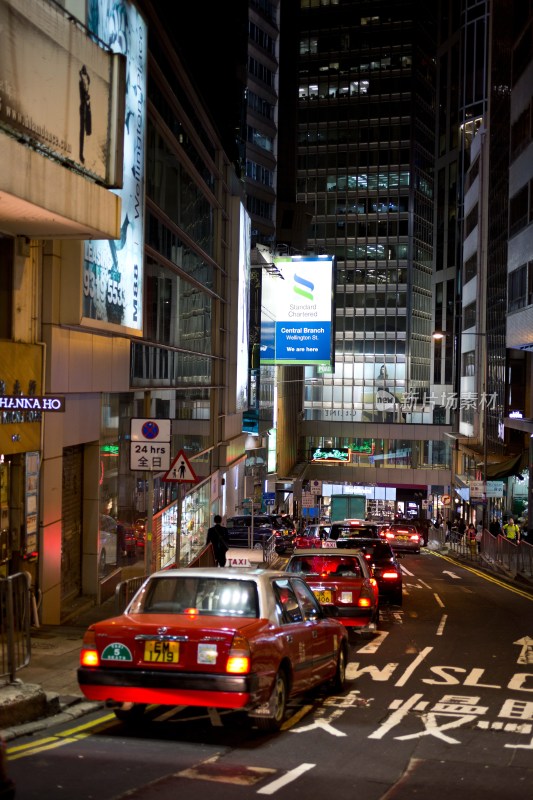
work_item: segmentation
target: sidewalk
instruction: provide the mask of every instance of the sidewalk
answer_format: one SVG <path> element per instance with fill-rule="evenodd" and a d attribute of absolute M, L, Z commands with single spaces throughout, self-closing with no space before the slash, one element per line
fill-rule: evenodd
<path fill-rule="evenodd" d="M 0 684 L 0 737 L 8 740 L 45 729 L 49 725 L 58 721 L 58 715 L 63 715 L 65 719 L 74 719 L 102 705 L 87 701 L 79 688 L 77 681 L 77 671 L 82 640 L 87 627 L 92 623 L 115 615 L 115 598 L 111 597 L 101 605 L 83 609 L 65 625 L 31 628 L 31 657 L 29 665 L 19 670 L 16 682 L 11 684 Z M 255 566 L 264 566 L 262 550 L 248 550 L 240 548 L 230 548 L 227 553 L 228 564 L 238 567 Z M 270 567 L 276 569 L 276 561 Z"/>

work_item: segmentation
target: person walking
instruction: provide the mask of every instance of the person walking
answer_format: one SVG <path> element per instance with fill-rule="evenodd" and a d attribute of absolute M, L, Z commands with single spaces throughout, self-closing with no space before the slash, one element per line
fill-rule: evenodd
<path fill-rule="evenodd" d="M 501 534 L 502 534 L 502 531 L 501 526 L 497 518 L 493 518 L 490 523 L 489 526 L 489 531 L 492 535 L 496 537 Z"/>
<path fill-rule="evenodd" d="M 515 523 L 513 517 L 510 517 L 508 522 L 503 526 L 503 531 L 504 535 L 507 539 L 515 544 L 518 544 L 520 539 L 520 530 L 519 526 Z"/>
<path fill-rule="evenodd" d="M 222 525 L 222 519 L 220 515 L 214 515 L 214 525 L 208 529 L 206 543 L 212 545 L 213 550 L 216 563 L 220 567 L 224 567 L 226 564 L 226 554 L 229 547 L 229 536 L 227 528 Z"/>

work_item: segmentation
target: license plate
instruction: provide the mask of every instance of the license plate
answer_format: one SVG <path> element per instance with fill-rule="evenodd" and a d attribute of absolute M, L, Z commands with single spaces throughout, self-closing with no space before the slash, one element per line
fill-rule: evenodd
<path fill-rule="evenodd" d="M 144 649 L 144 661 L 154 663 L 177 663 L 179 660 L 179 643 L 168 641 L 146 641 Z"/>
<path fill-rule="evenodd" d="M 331 603 L 331 591 L 321 590 L 315 590 L 314 593 L 317 599 L 321 603 Z"/>

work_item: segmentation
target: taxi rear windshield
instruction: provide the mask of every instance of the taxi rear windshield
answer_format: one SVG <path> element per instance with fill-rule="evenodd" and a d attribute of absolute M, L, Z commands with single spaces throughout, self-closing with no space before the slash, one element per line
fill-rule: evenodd
<path fill-rule="evenodd" d="M 374 525 L 367 525 L 353 526 L 346 524 L 333 524 L 331 530 L 331 538 L 335 540 L 339 538 L 379 538 L 378 528 Z"/>
<path fill-rule="evenodd" d="M 222 578 L 184 576 L 163 577 L 150 580 L 132 602 L 126 613 L 131 614 L 190 614 L 224 616 L 234 616 L 255 618 L 259 617 L 257 590 L 255 582 Z"/>
<path fill-rule="evenodd" d="M 331 556 L 304 556 L 291 559 L 288 569 L 290 572 L 307 575 L 314 574 L 320 575 L 358 577 L 362 575 L 360 564 L 357 558 L 345 556 Z"/>

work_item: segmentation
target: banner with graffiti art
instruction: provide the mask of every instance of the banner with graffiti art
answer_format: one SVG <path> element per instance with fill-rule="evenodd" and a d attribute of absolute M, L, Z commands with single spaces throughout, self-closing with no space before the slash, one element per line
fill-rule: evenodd
<path fill-rule="evenodd" d="M 334 365 L 333 289 L 334 261 L 333 256 L 318 256 L 308 257 L 293 256 L 274 259 L 273 268 L 263 274 L 262 291 L 260 363 L 267 365 Z"/>

